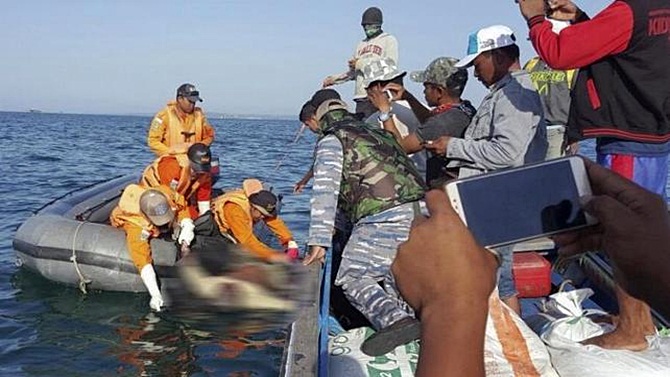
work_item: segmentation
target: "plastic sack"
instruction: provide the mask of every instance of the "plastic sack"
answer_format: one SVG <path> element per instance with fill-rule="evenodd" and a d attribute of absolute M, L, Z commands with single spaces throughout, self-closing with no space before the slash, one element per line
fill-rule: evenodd
<path fill-rule="evenodd" d="M 564 342 L 558 341 L 553 345 L 548 346 L 552 362 L 561 377 L 665 377 L 670 376 L 670 338 L 656 335 L 648 337 L 649 347 L 646 351 L 608 350 L 592 345 L 584 345 L 574 342 Z"/>
<path fill-rule="evenodd" d="M 558 377 L 551 364 L 549 353 L 541 340 L 514 312 L 501 302 L 496 290 L 489 301 L 489 314 L 487 318 L 484 353 L 486 373 L 488 377 L 526 376 L 547 377 Z M 375 331 L 369 328 L 352 329 L 329 339 L 329 375 L 337 377 L 341 376 L 352 377 L 373 377 L 392 376 L 397 377 L 414 376 L 418 362 L 420 342 L 416 341 L 398 347 L 393 351 L 385 355 L 377 357 L 367 356 L 360 351 L 360 344 Z"/>
<path fill-rule="evenodd" d="M 670 376 L 670 338 L 658 335 L 648 337 L 649 349 L 637 352 L 622 350 L 608 350 L 592 345 L 581 345 L 581 341 L 612 331 L 614 327 L 609 324 L 597 324 L 588 316 L 606 314 L 603 310 L 583 309 L 581 304 L 594 293 L 591 289 L 578 289 L 576 290 L 559 292 L 550 296 L 549 300 L 545 305 L 545 316 L 549 321 L 541 332 L 541 338 L 546 344 L 551 357 L 552 364 L 561 377 L 651 377 Z"/>
<path fill-rule="evenodd" d="M 592 309 L 583 309 L 581 304 L 593 294 L 593 290 L 587 288 L 568 291 L 562 291 L 551 295 L 546 303 L 544 308 L 546 316 L 550 319 L 549 323 L 541 333 L 542 340 L 551 345 L 557 342 L 579 342 L 602 334 L 613 330 L 613 326 L 609 324 L 599 324 L 591 320 L 590 316 L 599 315 L 608 315 L 604 311 Z"/>

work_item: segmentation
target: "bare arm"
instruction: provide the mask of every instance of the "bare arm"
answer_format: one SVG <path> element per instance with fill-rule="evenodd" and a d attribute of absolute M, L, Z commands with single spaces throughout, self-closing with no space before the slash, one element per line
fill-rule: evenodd
<path fill-rule="evenodd" d="M 421 324 L 421 348 L 416 376 L 484 376 L 484 340 L 489 297 L 495 284 L 497 261 L 494 255 L 479 245 L 451 207 L 446 193 L 441 190 L 433 190 L 426 193 L 426 201 L 431 218 L 416 218 L 407 241 L 399 246 L 397 255 L 392 266 L 392 271 L 401 294 L 420 316 Z M 421 251 L 421 259 L 415 256 Z"/>

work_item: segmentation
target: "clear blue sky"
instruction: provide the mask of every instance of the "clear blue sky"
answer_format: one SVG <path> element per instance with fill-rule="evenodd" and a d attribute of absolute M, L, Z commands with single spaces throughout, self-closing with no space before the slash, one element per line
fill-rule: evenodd
<path fill-rule="evenodd" d="M 174 96 L 176 87 L 183 82 L 192 82 L 198 86 L 205 101 L 202 105 L 206 111 L 245 114 L 295 114 L 306 99 L 317 89 L 325 75 L 346 71 L 346 62 L 363 35 L 359 19 L 367 6 L 379 6 L 384 12 L 384 30 L 395 35 L 399 42 L 400 68 L 411 71 L 424 68 L 435 56 L 464 56 L 468 33 L 491 24 L 507 24 L 517 33 L 522 51 L 522 62 L 533 56 L 533 49 L 526 40 L 527 28 L 513 0 L 469 0 L 368 2 L 349 0 L 327 1 L 229 1 L 23 0 L 5 4 L 0 15 L 2 55 L 0 62 L 0 110 L 24 110 L 35 108 L 46 111 L 88 113 L 154 113 Z M 478 81 L 470 80 L 465 96 L 478 105 L 486 90 Z M 593 0 L 580 6 L 592 15 L 608 4 L 607 0 Z M 346 98 L 351 99 L 353 83 L 336 87 Z M 421 88 L 412 82 L 408 88 L 420 95 Z"/>

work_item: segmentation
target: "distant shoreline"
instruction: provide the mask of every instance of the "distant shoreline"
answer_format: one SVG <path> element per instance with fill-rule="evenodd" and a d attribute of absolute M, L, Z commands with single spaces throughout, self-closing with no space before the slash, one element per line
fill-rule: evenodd
<path fill-rule="evenodd" d="M 296 120 L 295 116 L 285 115 L 234 114 L 209 113 L 205 111 L 206 116 L 211 120 L 273 120 Z M 12 113 L 42 115 L 75 115 L 98 116 L 126 116 L 150 118 L 155 114 L 141 113 L 78 113 L 58 112 L 46 111 L 35 109 L 30 109 L 22 111 L 6 110 L 0 110 L 0 113 Z"/>

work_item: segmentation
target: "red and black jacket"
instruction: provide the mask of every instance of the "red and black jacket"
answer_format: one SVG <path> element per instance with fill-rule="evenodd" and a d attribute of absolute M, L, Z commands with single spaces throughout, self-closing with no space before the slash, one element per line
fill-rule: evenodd
<path fill-rule="evenodd" d="M 568 124 L 569 134 L 572 139 L 599 137 L 609 137 L 646 143 L 662 143 L 670 141 L 670 3 L 666 0 L 618 0 L 592 19 L 577 23 L 563 30 L 558 35 L 551 32 L 551 24 L 540 17 L 529 20 L 531 40 L 538 53 L 547 64 L 556 69 L 580 68 L 573 92 Z"/>

